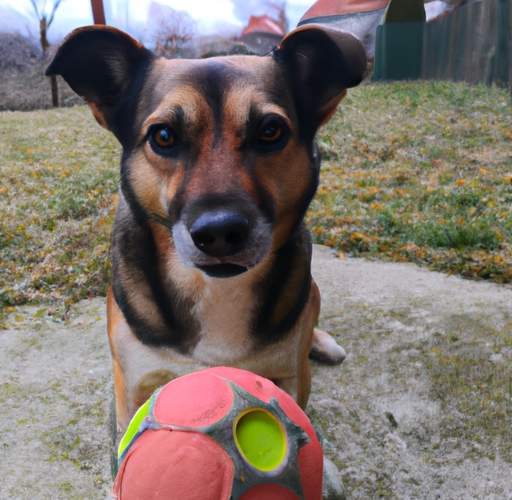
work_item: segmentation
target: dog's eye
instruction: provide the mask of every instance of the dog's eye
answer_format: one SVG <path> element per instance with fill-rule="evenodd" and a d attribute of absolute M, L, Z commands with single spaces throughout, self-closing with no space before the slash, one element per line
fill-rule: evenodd
<path fill-rule="evenodd" d="M 175 142 L 175 138 L 170 128 L 166 126 L 158 126 L 151 130 L 149 137 L 152 145 L 161 150 L 168 150 L 174 146 Z"/>
<path fill-rule="evenodd" d="M 263 125 L 259 137 L 261 141 L 268 142 L 275 142 L 280 139 L 283 132 L 283 128 L 277 120 L 273 120 Z"/>

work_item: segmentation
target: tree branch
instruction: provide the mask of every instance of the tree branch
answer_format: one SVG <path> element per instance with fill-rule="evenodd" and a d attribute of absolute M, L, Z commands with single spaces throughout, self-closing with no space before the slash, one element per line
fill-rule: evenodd
<path fill-rule="evenodd" d="M 54 5 L 49 19 L 47 25 L 49 28 L 53 21 L 55 13 L 60 4 L 62 0 L 57 0 Z"/>
<path fill-rule="evenodd" d="M 39 21 L 41 18 L 41 16 L 40 16 L 36 1 L 34 0 L 30 0 L 31 3 L 36 13 L 36 15 Z"/>

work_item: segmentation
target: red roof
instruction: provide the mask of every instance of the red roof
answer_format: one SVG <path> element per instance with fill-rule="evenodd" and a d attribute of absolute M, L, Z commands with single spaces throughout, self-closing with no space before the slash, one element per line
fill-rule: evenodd
<path fill-rule="evenodd" d="M 303 21 L 312 18 L 335 15 L 339 15 L 383 9 L 387 8 L 390 0 L 318 0 L 303 16 L 300 21 Z"/>
<path fill-rule="evenodd" d="M 285 36 L 285 32 L 284 28 L 280 22 L 273 19 L 267 15 L 260 16 L 251 16 L 249 22 L 248 26 L 242 31 L 242 37 L 250 33 L 267 33 L 281 36 Z"/>

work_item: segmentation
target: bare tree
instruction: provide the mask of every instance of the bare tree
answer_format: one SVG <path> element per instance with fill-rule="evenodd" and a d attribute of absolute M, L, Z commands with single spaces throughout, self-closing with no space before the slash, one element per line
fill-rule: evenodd
<path fill-rule="evenodd" d="M 283 27 L 283 32 L 287 33 L 289 29 L 289 23 L 286 14 L 286 1 L 281 2 L 268 2 L 268 8 L 275 12 L 270 16 L 273 18 Z"/>
<path fill-rule="evenodd" d="M 159 55 L 166 57 L 171 57 L 177 49 L 182 47 L 191 42 L 194 37 L 196 30 L 196 23 L 192 17 L 186 12 L 176 10 L 171 7 L 152 2 L 150 6 L 149 13 L 150 22 L 154 25 L 152 38 L 155 44 L 155 52 Z"/>
<path fill-rule="evenodd" d="M 35 0 L 30 0 L 35 13 L 39 22 L 40 32 L 40 40 L 43 56 L 45 56 L 50 46 L 47 36 L 47 33 L 54 19 L 55 14 L 62 0 L 55 0 L 51 5 L 51 7 L 47 8 L 47 1 L 39 2 Z M 52 104 L 55 108 L 59 106 L 58 86 L 56 75 L 52 75 L 50 79 L 52 99 Z"/>
<path fill-rule="evenodd" d="M 233 4 L 233 12 L 235 16 L 243 22 L 247 23 L 251 16 L 261 16 L 265 14 L 277 21 L 282 25 L 286 33 L 288 30 L 288 21 L 286 17 L 286 0 L 230 0 Z"/>
<path fill-rule="evenodd" d="M 40 42 L 43 53 L 45 55 L 50 45 L 47 38 L 47 34 L 48 30 L 53 22 L 55 14 L 62 0 L 56 0 L 51 7 L 47 10 L 47 4 L 46 0 L 43 1 L 42 3 L 35 0 L 30 0 L 35 13 L 39 21 L 40 29 Z"/>

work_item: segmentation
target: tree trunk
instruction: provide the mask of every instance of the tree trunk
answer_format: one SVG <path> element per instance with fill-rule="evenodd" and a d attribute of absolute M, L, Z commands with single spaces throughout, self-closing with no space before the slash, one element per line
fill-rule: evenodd
<path fill-rule="evenodd" d="M 45 16 L 44 15 L 40 21 L 40 41 L 43 54 L 43 58 L 46 54 L 47 50 L 49 46 L 49 43 L 47 37 L 47 20 Z"/>
<path fill-rule="evenodd" d="M 48 41 L 47 36 L 48 24 L 46 16 L 43 16 L 40 20 L 40 41 L 44 58 L 48 49 L 50 45 Z M 52 102 L 52 107 L 59 107 L 59 101 L 58 84 L 56 75 L 51 75 L 50 79 Z"/>

